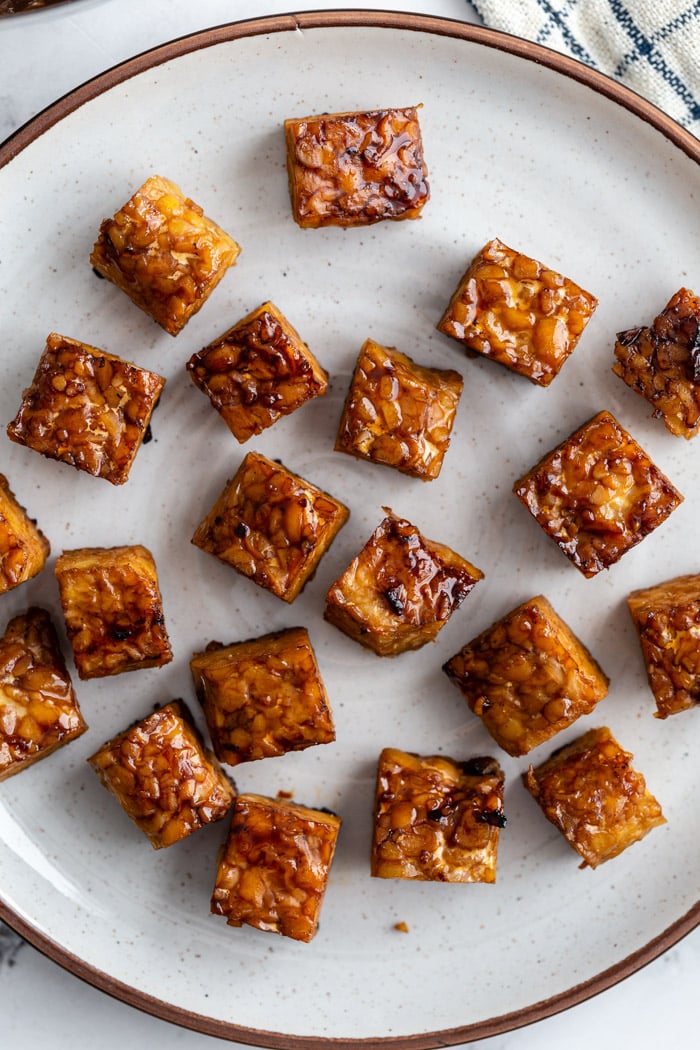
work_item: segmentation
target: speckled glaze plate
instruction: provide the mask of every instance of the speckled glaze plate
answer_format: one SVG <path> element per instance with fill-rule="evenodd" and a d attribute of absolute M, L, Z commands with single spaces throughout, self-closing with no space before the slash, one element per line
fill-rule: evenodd
<path fill-rule="evenodd" d="M 650 321 L 680 285 L 700 286 L 699 143 L 648 105 L 604 78 L 555 54 L 475 27 L 410 16 L 343 12 L 291 16 L 227 26 L 175 42 L 106 73 L 49 109 L 2 147 L 0 419 L 10 421 L 51 329 L 117 353 L 168 377 L 151 443 L 141 449 L 127 486 L 116 488 L 4 441 L 0 468 L 51 540 L 53 558 L 42 575 L 0 599 L 2 622 L 34 602 L 48 607 L 62 625 L 52 561 L 63 548 L 144 542 L 156 556 L 175 659 L 169 667 L 76 685 L 89 732 L 51 758 L 0 785 L 0 914 L 57 961 L 112 994 L 178 1023 L 232 1039 L 280 1047 L 378 1045 L 433 1047 L 498 1033 L 566 1007 L 606 987 L 663 951 L 698 922 L 700 813 L 696 801 L 700 721 L 694 712 L 658 721 L 624 600 L 631 588 L 697 570 L 697 530 L 700 470 L 694 445 L 673 437 L 611 372 L 614 332 Z M 595 713 L 557 739 L 561 744 L 593 725 L 609 724 L 662 804 L 669 822 L 607 866 L 586 871 L 520 784 L 527 761 L 500 756 L 508 779 L 497 885 L 445 885 L 370 879 L 368 866 L 374 770 L 382 745 L 463 758 L 498 751 L 440 669 L 444 660 L 517 602 L 544 592 L 612 678 L 610 692 Z M 336 715 L 337 743 L 236 768 L 238 787 L 333 808 L 344 823 L 317 937 L 309 946 L 249 929 L 233 930 L 208 912 L 216 859 L 226 821 L 156 853 L 99 784 L 85 760 L 107 738 L 170 697 L 193 699 L 187 660 L 211 639 L 230 641 L 301 623 L 308 625 Z M 187 357 L 267 298 L 278 304 L 332 375 L 331 390 L 250 443 L 343 499 L 352 514 L 309 586 L 291 608 L 190 545 L 190 536 L 245 453 L 183 370 Z M 670 519 L 608 573 L 586 581 L 550 543 L 512 495 L 510 485 L 546 451 L 601 408 L 610 408 L 687 497 Z M 301 231 L 291 221 L 281 125 L 288 115 L 419 103 L 433 196 L 421 220 L 352 230 Z M 469 360 L 434 327 L 468 261 L 494 235 L 560 270 L 599 296 L 600 305 L 576 352 L 546 391 L 486 361 Z M 87 259 L 99 225 L 152 172 L 173 178 L 243 245 L 242 256 L 204 308 L 175 340 L 164 334 L 109 284 L 95 279 Z M 383 662 L 322 621 L 324 592 L 381 519 L 386 505 L 469 558 L 487 574 L 431 647 Z M 367 335 L 427 363 L 461 370 L 466 384 L 443 473 L 429 485 L 331 451 L 354 358 Z M 554 746 L 545 744 L 530 756 L 537 763 Z"/>

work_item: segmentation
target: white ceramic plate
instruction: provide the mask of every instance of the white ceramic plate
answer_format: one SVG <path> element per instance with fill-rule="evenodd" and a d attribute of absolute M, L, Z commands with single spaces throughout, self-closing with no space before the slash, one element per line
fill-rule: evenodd
<path fill-rule="evenodd" d="M 562 57 L 486 31 L 430 19 L 348 13 L 292 17 L 228 27 L 181 41 L 112 71 L 52 108 L 6 144 L 0 157 L 2 324 L 0 419 L 11 419 L 50 329 L 131 358 L 168 376 L 151 443 L 141 449 L 128 484 L 120 490 L 4 441 L 0 467 L 51 540 L 54 554 L 78 546 L 145 542 L 155 553 L 176 660 L 166 668 L 77 685 L 88 734 L 0 787 L 0 888 L 3 916 L 60 962 L 99 986 L 143 1008 L 203 1031 L 275 1046 L 368 1039 L 426 1048 L 492 1033 L 550 1013 L 605 987 L 668 946 L 698 921 L 700 816 L 696 802 L 700 721 L 694 712 L 658 722 L 623 599 L 632 587 L 696 570 L 699 471 L 695 446 L 673 437 L 611 372 L 613 333 L 650 320 L 680 285 L 700 286 L 698 143 L 640 100 Z M 462 758 L 497 750 L 439 668 L 462 644 L 521 600 L 544 591 L 612 677 L 611 692 L 595 714 L 561 736 L 559 744 L 591 725 L 609 724 L 665 807 L 668 824 L 603 868 L 587 871 L 525 793 L 519 778 L 528 761 L 502 758 L 507 775 L 507 815 L 496 886 L 416 884 L 370 879 L 368 865 L 374 767 L 383 745 Z M 208 913 L 216 853 L 227 827 L 221 823 L 156 854 L 101 787 L 84 760 L 108 737 L 173 695 L 193 700 L 187 659 L 213 637 L 228 642 L 299 622 L 308 624 L 335 711 L 338 743 L 236 769 L 240 790 L 291 791 L 298 800 L 336 809 L 345 820 L 317 938 L 307 946 L 248 929 L 233 930 Z M 189 355 L 268 297 L 283 310 L 332 374 L 332 390 L 251 443 L 346 501 L 353 514 L 303 595 L 290 608 L 190 545 L 190 535 L 245 452 L 183 371 Z M 513 481 L 548 449 L 603 406 L 613 411 L 687 497 L 669 521 L 605 575 L 586 581 L 543 535 L 510 492 Z M 422 103 L 421 120 L 433 194 L 422 220 L 352 230 L 300 231 L 290 217 L 281 124 L 292 114 Z M 598 295 L 601 304 L 580 345 L 552 387 L 544 391 L 488 362 L 469 360 L 433 327 L 468 260 L 493 235 L 549 263 Z M 241 261 L 175 341 L 90 270 L 88 256 L 100 222 L 154 171 L 173 178 L 243 245 Z M 482 567 L 487 575 L 431 647 L 383 662 L 321 621 L 325 590 L 378 524 L 386 504 Z M 331 451 L 341 406 L 357 350 L 368 335 L 433 365 L 460 368 L 467 383 L 441 478 L 427 485 Z M 37 601 L 61 618 L 52 569 L 1 599 L 3 619 Z"/>

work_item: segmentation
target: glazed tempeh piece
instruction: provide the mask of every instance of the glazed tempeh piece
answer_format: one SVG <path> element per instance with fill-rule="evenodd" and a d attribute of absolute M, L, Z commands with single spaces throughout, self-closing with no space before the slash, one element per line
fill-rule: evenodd
<path fill-rule="evenodd" d="M 400 471 L 423 480 L 432 480 L 439 475 L 449 443 L 457 407 L 463 386 L 462 377 L 456 371 L 422 367 L 393 347 L 385 347 L 368 338 L 361 349 L 345 404 L 335 444 L 335 450 L 395 468 Z"/>
<path fill-rule="evenodd" d="M 0 781 L 17 773 L 81 735 L 87 728 L 80 710 L 49 613 L 40 608 L 32 608 L 11 620 L 0 643 Z"/>
<path fill-rule="evenodd" d="M 612 371 L 651 404 L 654 410 L 653 415 L 662 418 L 666 427 L 671 433 L 690 439 L 700 431 L 700 299 L 688 289 L 681 288 L 648 327 L 641 327 L 618 333 L 615 347 L 616 362 Z"/>
<path fill-rule="evenodd" d="M 101 477 L 116 485 L 126 483 L 135 457 L 145 436 L 150 419 L 165 384 L 164 378 L 99 349 L 55 333 L 50 333 L 31 385 L 25 392 L 19 411 L 7 429 L 9 438 L 49 458 L 56 459 L 94 476 Z"/>
<path fill-rule="evenodd" d="M 0 473 L 0 594 L 5 593 L 37 575 L 43 569 L 50 552 L 50 544 L 35 522 L 17 500 L 9 485 L 7 478 Z"/>
<path fill-rule="evenodd" d="M 597 298 L 572 281 L 536 260 L 510 248 L 497 239 L 492 239 L 475 257 L 461 280 L 438 326 L 439 330 L 463 343 L 468 350 L 481 354 L 522 375 L 535 384 L 546 387 L 553 381 L 576 346 L 597 305 Z"/>
<path fill-rule="evenodd" d="M 294 627 L 228 646 L 212 643 L 204 652 L 195 654 L 190 662 L 196 692 L 202 705 L 216 755 L 222 761 L 232 765 L 247 761 L 282 755 L 288 751 L 331 742 L 335 739 L 335 731 L 329 702 L 306 627 Z"/>
<path fill-rule="evenodd" d="M 445 545 L 428 539 L 411 523 L 388 513 L 358 555 L 328 591 L 324 618 L 356 641 L 381 656 L 393 656 L 408 650 L 418 649 L 434 638 L 484 574 L 480 570 Z"/>
<path fill-rule="evenodd" d="M 286 602 L 292 602 L 315 572 L 319 562 L 349 515 L 347 508 L 331 496 L 281 465 L 254 451 L 246 455 L 233 479 L 228 482 L 212 509 L 198 527 L 192 539 L 194 545 L 218 558 Z"/>
<path fill-rule="evenodd" d="M 294 219 L 303 228 L 368 225 L 385 219 L 417 219 L 430 196 L 421 135 L 416 107 L 364 112 L 346 112 L 285 120 L 289 187 Z"/>
<path fill-rule="evenodd" d="M 645 837 L 653 828 L 666 823 L 660 805 L 646 787 L 645 778 L 631 767 L 632 755 L 621 748 L 607 727 L 590 730 L 572 743 L 554 752 L 548 760 L 536 768 L 530 767 L 523 780 L 545 815 L 558 829 L 583 859 L 581 867 L 595 867 L 619 855 L 629 846 Z"/>
<path fill-rule="evenodd" d="M 278 419 L 291 413 L 311 399 L 327 392 L 328 375 L 292 326 L 276 307 L 268 300 L 191 358 L 186 367 L 195 385 L 206 394 L 237 440 L 242 443 L 275 423 Z"/>
<path fill-rule="evenodd" d="M 107 676 L 140 669 L 161 666 L 173 660 L 166 629 L 156 567 L 151 553 L 141 545 L 112 548 L 85 548 L 65 552 L 57 559 L 55 568 L 67 630 L 79 676 L 83 679 Z"/>
<path fill-rule="evenodd" d="M 650 687 L 656 700 L 656 717 L 663 718 L 700 705 L 700 574 L 676 577 L 651 587 L 635 590 L 627 599 L 629 610 L 638 633 Z"/>
<path fill-rule="evenodd" d="M 466 645 L 444 665 L 445 672 L 461 691 L 471 710 L 479 717 L 496 742 L 511 756 L 523 755 L 571 724 L 582 715 L 589 714 L 607 694 L 609 680 L 586 648 L 543 596 L 536 596 L 510 612 Z"/>
<path fill-rule="evenodd" d="M 607 411 L 602 411 L 544 457 L 513 486 L 514 492 L 547 534 L 582 573 L 589 578 L 608 568 L 661 524 L 683 500 L 683 496 L 654 464 L 647 454 Z"/>
<path fill-rule="evenodd" d="M 103 220 L 90 260 L 95 270 L 127 294 L 131 300 L 173 336 L 179 333 L 193 314 L 199 310 L 240 253 L 240 246 L 202 211 L 174 182 L 155 174 L 147 180 L 112 218 Z"/>
<path fill-rule="evenodd" d="M 377 773 L 374 834 L 370 872 L 376 877 L 452 882 L 495 882 L 500 829 L 506 824 L 503 808 L 504 776 L 497 762 L 485 756 L 460 763 L 444 756 L 422 756 L 387 747 L 380 754 Z"/>
<path fill-rule="evenodd" d="M 320 911 L 326 889 L 341 820 L 329 811 L 312 809 L 293 802 L 272 799 L 253 794 L 245 794 L 236 799 L 229 836 L 220 854 L 216 880 L 211 902 L 211 911 L 226 918 L 228 924 L 237 928 L 246 924 L 261 930 L 277 933 L 304 942 L 310 941 L 317 932 Z"/>
<path fill-rule="evenodd" d="M 113 794 L 125 812 L 148 838 L 155 849 L 167 847 L 226 815 L 235 797 L 235 790 L 221 769 L 214 755 L 206 750 L 185 706 L 179 701 L 172 701 L 106 743 L 88 760 L 106 789 Z"/>

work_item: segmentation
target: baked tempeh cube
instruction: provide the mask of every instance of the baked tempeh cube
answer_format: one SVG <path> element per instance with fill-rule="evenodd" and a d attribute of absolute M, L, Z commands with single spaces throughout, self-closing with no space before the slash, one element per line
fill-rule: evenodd
<path fill-rule="evenodd" d="M 503 809 L 504 775 L 495 759 L 484 756 L 460 763 L 444 756 L 422 756 L 386 747 L 378 760 L 374 835 L 371 859 L 371 874 L 377 877 L 449 882 L 495 882 L 500 831 L 506 822 Z"/>
<path fill-rule="evenodd" d="M 186 367 L 193 381 L 209 398 L 213 406 L 220 414 L 237 440 L 242 443 L 272 425 L 280 418 L 291 413 L 312 398 L 327 393 L 328 375 L 292 326 L 269 300 L 249 314 L 218 338 L 191 357 Z"/>
<path fill-rule="evenodd" d="M 155 563 L 150 552 L 140 545 L 109 548 L 84 548 L 65 552 L 57 559 L 55 569 L 68 636 L 72 646 L 79 677 L 85 679 L 114 675 L 128 671 L 161 666 L 172 661 L 172 653 L 166 629 Z"/>
<path fill-rule="evenodd" d="M 405 651 L 420 648 L 435 637 L 484 573 L 445 545 L 428 539 L 411 523 L 387 511 L 387 515 L 346 570 L 331 586 L 327 595 L 324 618 L 356 641 L 381 656 L 394 656 Z"/>
<path fill-rule="evenodd" d="M 105 744 L 88 759 L 106 789 L 113 794 L 125 812 L 148 838 L 155 849 L 167 847 L 205 826 L 223 818 L 230 808 L 235 796 L 235 789 L 223 772 L 214 755 L 205 748 L 184 704 L 174 701 L 163 706 Z"/>
<path fill-rule="evenodd" d="M 688 289 L 681 288 L 648 327 L 641 327 L 618 333 L 615 346 L 616 363 L 612 371 L 651 404 L 654 410 L 653 415 L 662 418 L 668 430 L 687 439 L 694 437 L 700 429 L 700 299 Z"/>
<path fill-rule="evenodd" d="M 336 738 L 330 705 L 306 627 L 294 627 L 228 646 L 213 643 L 203 652 L 195 654 L 190 662 L 196 692 L 203 708 L 215 753 L 220 760 L 232 765 L 247 761 L 282 755 L 288 751 L 331 742 Z"/>
<path fill-rule="evenodd" d="M 587 578 L 608 568 L 661 524 L 683 500 L 683 496 L 654 464 L 647 454 L 607 411 L 601 411 L 546 456 L 512 486 L 514 492 L 547 534 Z"/>
<path fill-rule="evenodd" d="M 292 602 L 313 575 L 322 557 L 349 516 L 349 510 L 336 499 L 284 467 L 256 452 L 248 452 L 235 476 L 227 484 L 211 510 L 195 531 L 192 541 L 194 545 L 218 558 L 286 602 Z"/>
<path fill-rule="evenodd" d="M 135 457 L 146 434 L 150 419 L 166 381 L 161 376 L 99 349 L 55 333 L 50 333 L 31 385 L 24 393 L 19 411 L 7 429 L 9 438 L 49 458 L 56 459 L 94 476 L 101 477 L 116 485 L 126 483 Z"/>
<path fill-rule="evenodd" d="M 700 705 L 700 574 L 679 576 L 651 587 L 634 590 L 627 599 L 629 610 L 638 633 L 650 686 L 656 700 L 656 717 L 663 719 L 669 716 Z"/>
<path fill-rule="evenodd" d="M 416 107 L 363 112 L 346 112 L 285 120 L 288 179 L 294 219 L 303 228 L 368 225 L 385 219 L 416 219 L 430 196 L 420 128 Z"/>
<path fill-rule="evenodd" d="M 0 594 L 7 592 L 37 575 L 43 568 L 50 553 L 50 544 L 33 519 L 29 517 L 24 507 L 20 505 L 11 489 L 6 477 L 0 473 Z"/>
<path fill-rule="evenodd" d="M 462 377 L 456 371 L 422 367 L 394 348 L 382 346 L 368 338 L 361 349 L 345 404 L 335 444 L 335 450 L 388 466 L 423 480 L 432 480 L 439 475 L 447 449 L 463 384 Z"/>
<path fill-rule="evenodd" d="M 308 943 L 317 931 L 320 911 L 325 893 L 341 821 L 336 815 L 326 810 L 311 809 L 294 802 L 268 798 L 254 794 L 242 794 L 237 797 L 228 838 L 220 853 L 215 886 L 211 901 L 211 912 L 226 917 L 228 925 L 239 927 L 246 924 L 264 931 L 273 932 Z"/>
<path fill-rule="evenodd" d="M 88 728 L 80 711 L 49 612 L 34 607 L 10 620 L 0 643 L 0 781 L 17 773 L 81 735 Z"/>
<path fill-rule="evenodd" d="M 536 769 L 531 766 L 523 778 L 525 785 L 540 806 L 544 814 L 558 829 L 583 859 L 581 867 L 595 867 L 619 855 L 629 846 L 645 837 L 653 828 L 666 822 L 659 804 L 646 787 L 644 777 L 631 767 L 632 754 L 622 749 L 607 727 L 590 730 L 573 742 L 556 751 Z"/>
<path fill-rule="evenodd" d="M 591 711 L 607 695 L 609 680 L 586 648 L 543 596 L 537 596 L 518 606 L 466 645 L 444 665 L 443 669 L 460 690 L 473 713 L 480 717 L 485 727 L 499 745 L 511 756 L 522 756 Z"/>
<path fill-rule="evenodd" d="M 149 178 L 113 217 L 103 220 L 90 260 L 95 270 L 125 292 L 133 302 L 173 336 L 179 333 L 193 314 L 199 310 L 240 253 L 240 246 L 204 213 L 174 182 L 155 174 Z"/>
<path fill-rule="evenodd" d="M 437 326 L 439 330 L 463 343 L 468 350 L 481 354 L 507 367 L 538 385 L 546 387 L 553 381 L 576 346 L 597 305 L 597 298 L 572 281 L 541 263 L 508 247 L 497 239 L 493 239 L 476 255 L 460 282 L 444 314 Z"/>

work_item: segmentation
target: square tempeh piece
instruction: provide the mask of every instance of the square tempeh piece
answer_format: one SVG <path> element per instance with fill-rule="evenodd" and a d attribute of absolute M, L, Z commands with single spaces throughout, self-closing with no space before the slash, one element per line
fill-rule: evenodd
<path fill-rule="evenodd" d="M 504 775 L 497 762 L 489 757 L 479 757 L 462 763 L 443 756 L 422 756 L 386 747 L 378 760 L 374 834 L 371 860 L 371 874 L 377 877 L 449 882 L 495 883 L 500 830 L 506 823 L 503 809 Z"/>
<path fill-rule="evenodd" d="M 311 399 L 327 392 L 328 375 L 295 330 L 277 308 L 268 300 L 189 359 L 187 369 L 193 381 L 209 398 L 213 406 L 220 414 L 237 440 L 242 443 L 275 423 L 278 419 L 291 413 Z"/>
<path fill-rule="evenodd" d="M 195 654 L 190 662 L 196 692 L 203 708 L 215 753 L 220 760 L 232 765 L 247 761 L 282 755 L 287 752 L 334 741 L 335 732 L 330 705 L 306 627 L 294 627 L 228 646 L 213 643 L 203 652 Z"/>
<path fill-rule="evenodd" d="M 391 467 L 422 480 L 432 480 L 439 475 L 447 449 L 463 384 L 462 377 L 455 371 L 423 367 L 401 352 L 368 339 L 361 349 L 345 404 L 335 444 L 335 450 Z"/>
<path fill-rule="evenodd" d="M 648 327 L 641 327 L 618 333 L 615 346 L 616 363 L 612 371 L 653 406 L 655 417 L 661 417 L 670 432 L 688 439 L 694 437 L 700 429 L 700 299 L 688 289 L 681 288 Z"/>
<path fill-rule="evenodd" d="M 294 220 L 303 228 L 368 225 L 385 219 L 416 219 L 429 198 L 429 189 L 420 128 L 416 107 L 362 112 L 346 112 L 285 120 L 288 178 Z"/>
<path fill-rule="evenodd" d="M 199 310 L 240 253 L 240 246 L 202 211 L 174 182 L 155 174 L 147 180 L 112 218 L 103 220 L 90 260 L 95 270 L 127 294 L 131 300 L 173 336 L 178 334 L 193 314 Z"/>
<path fill-rule="evenodd" d="M 224 817 L 230 808 L 235 796 L 235 790 L 212 753 L 206 750 L 185 706 L 178 700 L 165 705 L 105 744 L 88 760 L 106 789 L 113 794 L 125 812 L 148 838 L 155 849 L 169 846 L 205 826 Z"/>
<path fill-rule="evenodd" d="M 607 694 L 609 680 L 586 648 L 543 596 L 537 596 L 514 609 L 465 646 L 445 664 L 443 669 L 460 690 L 473 713 L 479 716 L 494 740 L 511 756 L 524 755 L 594 709 Z"/>
<path fill-rule="evenodd" d="M 410 522 L 395 516 L 389 512 L 357 556 L 328 591 L 324 617 L 350 637 L 381 656 L 394 656 L 405 651 L 419 648 L 432 641 L 483 575 L 480 570 L 445 545 L 428 539 Z"/>
<path fill-rule="evenodd" d="M 633 591 L 627 599 L 629 610 L 638 633 L 650 686 L 656 700 L 656 717 L 663 719 L 669 716 L 700 705 L 700 574 L 680 576 L 650 587 Z"/>
<path fill-rule="evenodd" d="M 661 524 L 683 500 L 683 496 L 654 464 L 647 454 L 607 411 L 602 411 L 545 456 L 512 487 L 514 492 L 547 534 L 582 573 L 589 578 L 608 568 Z"/>
<path fill-rule="evenodd" d="M 31 608 L 27 612 L 12 618 L 0 642 L 0 781 L 17 773 L 81 735 L 87 728 L 80 710 L 49 613 L 40 608 Z"/>
<path fill-rule="evenodd" d="M 331 496 L 281 465 L 254 451 L 246 455 L 233 480 L 229 481 L 211 510 L 195 531 L 192 541 L 194 545 L 218 558 L 286 602 L 292 602 L 311 578 L 328 547 L 349 516 L 347 508 Z"/>
<path fill-rule="evenodd" d="M 25 392 L 19 411 L 7 429 L 9 438 L 49 458 L 58 460 L 118 486 L 127 481 L 132 464 L 146 434 L 150 419 L 165 384 L 163 377 L 99 349 L 55 333 L 50 333 L 31 385 Z"/>
<path fill-rule="evenodd" d="M 493 239 L 477 254 L 464 275 L 437 327 L 445 334 L 463 343 L 467 349 L 483 355 L 507 367 L 538 385 L 546 387 L 553 381 L 576 346 L 597 305 L 597 298 L 572 281 L 541 263 L 510 248 L 497 239 Z"/>
<path fill-rule="evenodd" d="M 239 927 L 246 924 L 261 930 L 276 933 L 308 943 L 317 932 L 319 918 L 341 821 L 330 811 L 312 809 L 293 802 L 273 799 L 254 794 L 237 796 L 228 839 L 220 853 L 215 886 L 211 901 L 211 912 L 226 917 L 228 925 Z"/>
<path fill-rule="evenodd" d="M 141 545 L 110 548 L 84 548 L 65 552 L 57 559 L 55 569 L 68 636 L 73 649 L 75 663 L 81 679 L 109 676 L 128 671 L 161 666 L 173 660 L 165 624 L 155 562 L 150 552 Z"/>
<path fill-rule="evenodd" d="M 619 855 L 629 846 L 643 838 L 655 827 L 666 823 L 660 805 L 647 789 L 644 777 L 631 767 L 632 754 L 621 748 L 606 726 L 590 730 L 578 739 L 553 753 L 547 761 L 523 775 L 525 785 L 540 806 L 544 814 L 558 829 L 583 859 L 581 867 L 595 867 Z"/>
<path fill-rule="evenodd" d="M 0 594 L 5 593 L 37 575 L 43 568 L 50 551 L 50 544 L 33 519 L 29 517 L 24 507 L 20 505 L 10 487 L 6 477 L 0 473 Z"/>

